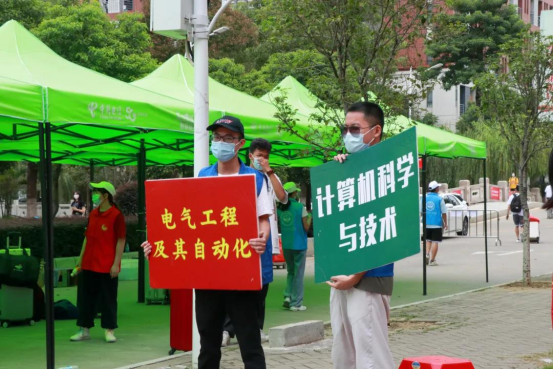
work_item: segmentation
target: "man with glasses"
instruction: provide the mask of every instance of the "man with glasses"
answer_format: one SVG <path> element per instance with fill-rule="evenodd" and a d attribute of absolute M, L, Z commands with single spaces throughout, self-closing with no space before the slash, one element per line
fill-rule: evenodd
<path fill-rule="evenodd" d="M 393 287 L 393 274 L 394 264 L 389 264 L 384 266 L 349 276 L 343 275 L 331 277 L 327 284 L 332 287 L 330 300 L 331 320 L 333 334 L 332 361 L 335 369 L 361 369 L 368 368 L 391 369 L 395 368 L 393 358 L 388 343 L 388 325 L 390 309 L 390 298 Z M 384 115 L 382 109 L 376 104 L 368 102 L 358 102 L 349 107 L 345 119 L 345 124 L 342 129 L 342 136 L 346 149 L 350 155 L 363 151 L 380 142 L 384 126 Z M 338 154 L 334 159 L 342 164 L 346 162 L 348 154 Z"/>
<path fill-rule="evenodd" d="M 195 294 L 196 298 L 195 311 L 201 346 L 198 362 L 199 369 L 214 369 L 220 367 L 221 353 L 221 340 L 226 313 L 228 314 L 236 332 L 245 369 L 262 369 L 266 368 L 265 360 L 258 323 L 258 305 L 260 291 L 214 290 L 202 290 L 196 289 Z M 245 165 L 238 157 L 238 152 L 245 145 L 244 132 L 244 127 L 238 118 L 230 116 L 223 116 L 206 129 L 212 132 L 211 152 L 218 161 L 213 165 L 202 169 L 198 176 L 202 177 L 243 175 L 252 174 L 256 175 L 257 211 L 259 226 L 259 237 L 249 240 L 250 245 L 259 255 L 265 252 L 267 240 L 270 234 L 269 216 L 273 213 L 273 208 L 269 198 L 265 179 L 262 173 Z M 151 252 L 151 245 L 147 241 L 142 245 L 146 258 Z M 206 196 L 217 196 L 217 193 L 206 193 Z M 242 191 L 238 187 L 235 191 Z"/>

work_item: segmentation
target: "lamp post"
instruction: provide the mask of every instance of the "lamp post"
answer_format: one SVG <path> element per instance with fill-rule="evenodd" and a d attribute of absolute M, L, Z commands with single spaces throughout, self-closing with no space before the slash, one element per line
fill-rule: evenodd
<path fill-rule="evenodd" d="M 409 97 L 409 103 L 408 118 L 410 122 L 411 120 L 412 108 L 411 104 L 412 84 L 412 66 L 410 66 L 409 75 L 409 87 L 408 91 Z M 437 64 L 432 66 L 426 69 L 427 71 L 430 70 L 437 69 L 443 67 L 443 63 L 439 63 Z"/>
<path fill-rule="evenodd" d="M 209 114 L 208 72 L 208 40 L 217 20 L 221 14 L 230 4 L 232 0 L 227 0 L 223 1 L 221 7 L 213 18 L 209 23 L 207 1 L 203 0 L 194 0 L 194 14 L 193 31 L 194 53 L 195 90 L 194 109 L 194 176 L 197 177 L 200 170 L 209 165 L 209 136 L 207 131 Z M 193 323 L 193 335 L 192 368 L 198 368 L 198 361 L 200 345 L 200 338 L 197 325 Z M 196 322 L 195 297 L 194 293 L 193 306 L 193 322 Z M 217 34 L 225 32 L 229 28 L 223 27 L 212 33 Z"/>

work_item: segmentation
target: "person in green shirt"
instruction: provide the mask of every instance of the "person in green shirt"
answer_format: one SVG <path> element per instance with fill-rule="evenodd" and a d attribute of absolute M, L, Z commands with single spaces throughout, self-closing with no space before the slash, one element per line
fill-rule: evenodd
<path fill-rule="evenodd" d="M 283 252 L 287 267 L 287 284 L 284 293 L 284 301 L 283 306 L 291 311 L 303 311 L 307 308 L 302 304 L 304 287 L 303 283 L 307 248 L 307 232 L 311 223 L 311 216 L 307 211 L 304 205 L 299 202 L 299 190 L 294 182 L 287 182 L 283 187 L 288 194 L 289 200 L 287 204 L 279 204 L 278 217 L 281 231 L 282 245 Z"/>

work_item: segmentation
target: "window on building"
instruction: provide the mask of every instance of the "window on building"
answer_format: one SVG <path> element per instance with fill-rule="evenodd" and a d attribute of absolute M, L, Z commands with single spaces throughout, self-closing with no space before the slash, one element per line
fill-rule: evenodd
<path fill-rule="evenodd" d="M 428 55 L 426 57 L 426 63 L 427 65 L 431 65 L 433 61 L 433 57 Z"/>
<path fill-rule="evenodd" d="M 431 88 L 427 90 L 427 108 L 432 108 L 433 106 L 433 89 Z"/>
<path fill-rule="evenodd" d="M 132 11 L 133 9 L 133 0 L 124 0 L 124 10 L 127 11 Z"/>

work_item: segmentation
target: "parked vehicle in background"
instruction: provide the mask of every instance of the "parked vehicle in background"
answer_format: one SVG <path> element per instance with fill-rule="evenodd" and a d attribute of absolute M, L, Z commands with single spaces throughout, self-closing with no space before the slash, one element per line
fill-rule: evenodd
<path fill-rule="evenodd" d="M 468 206 L 468 202 L 464 200 L 463 196 L 461 194 L 455 193 L 450 193 L 450 195 L 452 195 L 456 198 L 458 199 L 461 204 Z"/>

